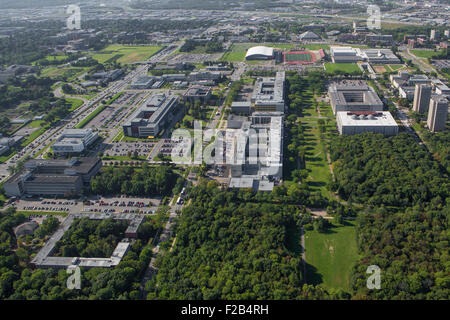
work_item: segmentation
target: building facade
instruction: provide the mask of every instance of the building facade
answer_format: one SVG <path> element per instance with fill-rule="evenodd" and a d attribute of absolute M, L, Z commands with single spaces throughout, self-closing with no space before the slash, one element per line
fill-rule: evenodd
<path fill-rule="evenodd" d="M 14 175 L 4 183 L 5 192 L 9 196 L 36 195 L 46 195 L 50 196 L 59 195 L 64 195 L 68 193 L 72 193 L 76 194 L 80 192 L 84 185 L 88 185 L 92 177 L 96 175 L 102 166 L 102 162 L 100 158 L 74 158 L 69 160 L 49 160 L 35 159 L 27 161 L 24 165 L 24 169 Z"/>
<path fill-rule="evenodd" d="M 431 85 L 420 84 L 416 84 L 415 89 L 413 105 L 413 109 L 415 112 L 424 113 L 428 111 L 428 107 L 430 103 L 430 101 L 432 89 Z"/>
<path fill-rule="evenodd" d="M 445 97 L 441 96 L 433 96 L 430 101 L 428 116 L 427 123 L 428 128 L 433 132 L 442 131 L 446 129 L 447 116 L 448 112 L 448 101 Z"/>

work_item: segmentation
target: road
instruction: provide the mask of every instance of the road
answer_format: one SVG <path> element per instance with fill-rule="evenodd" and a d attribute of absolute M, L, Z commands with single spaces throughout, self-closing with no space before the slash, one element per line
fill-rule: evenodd
<path fill-rule="evenodd" d="M 416 64 L 420 69 L 422 71 L 426 73 L 436 72 L 436 69 L 425 62 L 420 58 L 415 56 L 410 50 L 408 47 L 403 46 L 399 48 L 399 54 L 404 58 L 407 60 L 412 60 L 414 64 Z"/>
<path fill-rule="evenodd" d="M 85 99 L 77 96 L 67 96 L 62 93 L 61 88 L 55 90 L 55 95 L 60 96 L 72 97 L 83 100 L 83 105 L 64 119 L 57 125 L 49 129 L 20 151 L 19 153 L 0 165 L 0 177 L 5 176 L 0 178 L 0 182 L 6 181 L 10 175 L 8 168 L 17 164 L 17 162 L 28 156 L 34 158 L 43 153 L 59 135 L 63 130 L 72 128 L 84 119 L 97 108 L 100 102 L 106 98 L 111 97 L 127 88 L 130 83 L 139 77 L 147 75 L 148 67 L 147 63 L 157 62 L 162 60 L 180 47 L 182 43 L 169 50 L 164 50 L 143 62 L 146 64 L 138 64 L 135 70 L 132 71 L 122 79 L 111 83 L 104 91 L 100 92 L 97 96 L 90 100 Z"/>

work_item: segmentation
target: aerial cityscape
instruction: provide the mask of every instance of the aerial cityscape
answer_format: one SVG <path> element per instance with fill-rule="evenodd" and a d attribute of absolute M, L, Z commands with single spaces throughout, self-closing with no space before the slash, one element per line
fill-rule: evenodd
<path fill-rule="evenodd" d="M 0 2 L 0 300 L 153 300 L 225 301 L 332 300 L 450 300 L 450 178 L 450 135 L 448 118 L 450 95 L 450 2 L 446 0 L 279 0 L 77 0 L 5 0 Z M 269 307 L 254 303 L 246 308 L 184 306 L 173 311 L 180 316 L 267 315 L 279 319 Z"/>

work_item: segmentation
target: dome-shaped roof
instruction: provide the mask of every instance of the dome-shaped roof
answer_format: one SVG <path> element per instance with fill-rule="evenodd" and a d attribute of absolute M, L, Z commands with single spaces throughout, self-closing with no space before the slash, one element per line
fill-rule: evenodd
<path fill-rule="evenodd" d="M 272 57 L 274 54 L 274 49 L 269 47 L 261 46 L 254 46 L 256 47 L 249 48 L 246 55 L 246 58 L 253 56 L 259 56 Z"/>

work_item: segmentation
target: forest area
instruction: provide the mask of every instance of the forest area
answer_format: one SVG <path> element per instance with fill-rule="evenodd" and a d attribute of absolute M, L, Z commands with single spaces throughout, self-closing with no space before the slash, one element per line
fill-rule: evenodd
<path fill-rule="evenodd" d="M 68 290 L 66 283 L 69 275 L 66 270 L 46 269 L 31 269 L 29 263 L 44 241 L 55 231 L 59 224 L 56 218 L 49 217 L 35 230 L 34 235 L 16 238 L 13 228 L 28 220 L 23 214 L 15 212 L 14 208 L 10 208 L 0 215 L 0 299 L 9 300 L 45 300 L 92 299 L 96 300 L 119 299 L 138 299 L 140 282 L 152 256 L 151 245 L 152 239 L 167 221 L 167 215 L 161 210 L 155 216 L 145 218 L 138 231 L 138 238 L 131 246 L 129 251 L 116 268 L 103 268 L 81 269 L 81 290 Z M 104 241 L 110 237 L 114 238 L 121 233 L 123 226 L 112 221 L 108 220 L 98 223 L 81 219 L 71 228 L 58 249 L 64 254 L 70 254 L 74 252 L 65 251 L 66 246 L 73 246 L 72 250 L 83 250 L 78 253 L 95 255 L 104 250 Z"/>
<path fill-rule="evenodd" d="M 167 252 L 158 263 L 159 267 L 158 275 L 145 285 L 149 293 L 146 299 L 302 299 L 314 299 L 341 298 L 347 295 L 341 291 L 329 292 L 322 287 L 305 284 L 302 277 L 302 261 L 298 245 L 291 232 L 303 223 L 303 219 L 310 222 L 310 218 L 302 218 L 298 206 L 277 205 L 265 203 L 240 202 L 235 191 L 222 191 L 212 182 L 204 181 L 190 191 L 190 205 L 184 209 L 178 223 L 176 244 L 171 252 Z"/>

